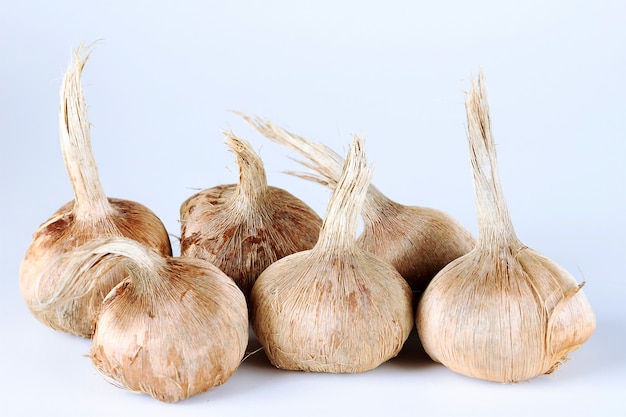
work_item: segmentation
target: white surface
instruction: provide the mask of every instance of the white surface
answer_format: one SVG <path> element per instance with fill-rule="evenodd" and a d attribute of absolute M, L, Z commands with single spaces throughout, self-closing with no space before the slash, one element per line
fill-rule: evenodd
<path fill-rule="evenodd" d="M 625 3 L 618 1 L 431 2 L 307 1 L 90 2 L 82 1 L 13 1 L 0 7 L 0 73 L 1 241 L 0 414 L 4 416 L 113 416 L 349 415 L 498 416 L 626 416 L 625 312 L 626 282 L 624 274 L 626 122 L 626 54 Z M 500 385 L 459 376 L 424 357 L 414 336 L 397 358 L 370 372 L 356 375 L 305 374 L 275 370 L 260 352 L 248 359 L 224 386 L 174 405 L 162 404 L 147 396 L 133 394 L 110 385 L 97 374 L 86 357 L 90 342 L 49 330 L 30 316 L 20 297 L 17 282 L 18 266 L 36 228 L 64 203 L 73 198 L 60 153 L 57 130 L 58 89 L 74 46 L 102 38 L 83 74 L 96 158 L 107 195 L 141 202 L 157 212 L 173 235 L 178 235 L 178 206 L 197 189 L 237 181 L 233 155 L 227 151 L 219 130 L 228 128 L 252 142 L 266 163 L 270 183 L 291 190 L 323 215 L 329 191 L 280 172 L 299 167 L 286 157 L 296 155 L 260 137 L 228 110 L 238 109 L 272 119 L 291 130 L 344 151 L 355 133 L 364 134 L 368 153 L 376 168 L 374 183 L 391 198 L 403 203 L 445 209 L 475 233 L 476 224 L 466 139 L 463 91 L 481 66 L 485 72 L 505 194 L 520 240 L 560 263 L 586 285 L 584 289 L 597 313 L 598 331 L 557 373 L 514 385 Z"/>

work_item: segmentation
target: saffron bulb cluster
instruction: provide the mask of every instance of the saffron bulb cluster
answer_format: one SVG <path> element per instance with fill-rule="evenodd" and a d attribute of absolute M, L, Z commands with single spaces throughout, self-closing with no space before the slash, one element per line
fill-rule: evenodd
<path fill-rule="evenodd" d="M 213 184 L 178 203 L 180 220 L 180 255 L 174 255 L 167 230 L 157 215 L 139 202 L 107 196 L 98 177 L 81 77 L 90 53 L 82 47 L 77 50 L 62 82 L 59 111 L 61 149 L 75 198 L 61 207 L 36 230 L 19 268 L 20 293 L 32 316 L 50 328 L 90 339 L 88 356 L 96 370 L 116 386 L 172 404 L 223 385 L 235 374 L 244 359 L 252 331 L 271 365 L 284 370 L 338 374 L 368 372 L 399 355 L 411 333 L 415 331 L 429 357 L 452 371 L 473 378 L 505 383 L 522 381 L 553 372 L 595 332 L 596 318 L 579 282 L 552 260 L 523 244 L 517 237 L 501 188 L 484 78 L 481 72 L 466 96 L 467 135 L 478 224 L 478 238 L 443 210 L 395 203 L 372 184 L 374 172 L 362 138 L 354 137 L 344 157 L 325 145 L 305 138 L 258 117 L 239 113 L 255 132 L 304 156 L 301 164 L 313 172 L 290 174 L 323 184 L 332 190 L 323 218 L 299 196 L 268 183 L 265 164 L 251 143 L 229 131 L 222 131 L 227 149 L 234 155 L 239 172 L 238 181 L 228 184 Z"/>

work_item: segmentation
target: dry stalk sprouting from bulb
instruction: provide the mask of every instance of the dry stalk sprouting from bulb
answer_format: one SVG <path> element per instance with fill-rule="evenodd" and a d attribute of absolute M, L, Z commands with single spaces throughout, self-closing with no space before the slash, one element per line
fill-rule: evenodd
<path fill-rule="evenodd" d="M 358 239 L 358 245 L 365 250 L 378 256 L 391 263 L 401 274 L 415 291 L 423 291 L 434 275 L 451 261 L 467 253 L 474 247 L 475 239 L 462 225 L 445 212 L 433 208 L 403 205 L 391 200 L 373 185 L 369 185 L 362 214 L 363 218 L 363 230 Z M 254 116 L 243 115 L 244 119 L 253 127 L 270 140 L 294 150 L 309 160 L 309 162 L 299 161 L 303 165 L 315 171 L 318 175 L 290 173 L 335 189 L 341 172 L 343 158 L 330 148 L 289 132 L 271 122 L 262 120 Z"/>
<path fill-rule="evenodd" d="M 131 239 L 115 237 L 93 240 L 77 249 L 67 265 L 75 280 L 69 287 L 76 297 L 89 290 L 89 282 L 79 277 L 87 270 L 105 271 L 110 268 L 124 267 L 128 276 L 114 287 L 104 300 L 98 317 L 89 355 L 96 369 L 119 386 L 135 392 L 146 393 L 161 401 L 176 402 L 209 390 L 227 381 L 237 369 L 243 358 L 248 341 L 248 312 L 245 297 L 233 281 L 219 269 L 207 261 L 197 258 L 162 256 Z"/>
<path fill-rule="evenodd" d="M 445 267 L 432 281 L 424 293 L 418 307 L 416 321 L 419 335 L 425 350 L 431 357 L 457 373 L 472 377 L 505 383 L 517 382 L 554 371 L 565 359 L 567 354 L 576 349 L 591 336 L 595 328 L 595 315 L 581 287 L 569 273 L 551 260 L 522 244 L 516 236 L 504 198 L 499 180 L 495 145 L 492 132 L 485 86 L 482 71 L 467 95 L 466 104 L 469 143 L 479 230 L 478 242 L 474 250 Z"/>
<path fill-rule="evenodd" d="M 391 264 L 356 246 L 356 236 L 358 221 L 371 176 L 371 168 L 366 162 L 361 140 L 355 138 L 329 203 L 318 241 L 312 249 L 292 254 L 273 263 L 259 276 L 251 292 L 251 320 L 253 328 L 270 361 L 279 368 L 315 372 L 350 373 L 370 370 L 398 354 L 413 327 L 412 294 L 408 284 Z"/>
<path fill-rule="evenodd" d="M 51 328 L 89 338 L 93 330 L 93 324 L 104 296 L 125 276 L 124 268 L 115 268 L 102 277 L 87 273 L 81 276 L 87 281 L 97 280 L 91 291 L 78 298 L 72 298 L 57 290 L 73 277 L 68 276 L 65 265 L 57 259 L 68 260 L 67 254 L 71 254 L 77 247 L 93 239 L 105 236 L 124 236 L 134 239 L 163 254 L 171 254 L 170 240 L 166 230 L 160 219 L 146 207 L 133 201 L 111 198 L 107 198 L 101 185 L 91 145 L 90 128 L 85 100 L 81 84 L 81 75 L 89 55 L 83 56 L 81 47 L 75 53 L 74 61 L 65 74 L 60 95 L 59 116 L 61 147 L 65 164 L 76 199 L 65 204 L 37 229 L 22 262 L 19 273 L 19 283 L 22 296 L 27 306 L 36 318 Z"/>
<path fill-rule="evenodd" d="M 181 229 L 181 254 L 208 260 L 222 270 L 235 281 L 247 296 L 260 273 L 268 266 L 284 256 L 311 248 L 317 240 L 322 220 L 309 206 L 286 190 L 268 185 L 263 163 L 250 144 L 229 132 L 224 132 L 226 143 L 236 156 L 239 169 L 239 182 L 235 184 L 220 185 L 206 189 L 193 195 L 182 204 L 180 209 Z"/>

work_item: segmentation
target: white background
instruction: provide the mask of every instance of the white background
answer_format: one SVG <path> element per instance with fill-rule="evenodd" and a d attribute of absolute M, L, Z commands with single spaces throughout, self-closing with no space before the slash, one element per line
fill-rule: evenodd
<path fill-rule="evenodd" d="M 626 279 L 625 272 L 626 46 L 626 3 L 619 1 L 275 1 L 24 1 L 4 2 L 0 8 L 0 190 L 1 194 L 0 263 L 0 414 L 7 416 L 128 416 L 337 415 L 510 416 L 626 416 Z M 592 338 L 555 373 L 513 385 L 503 385 L 462 377 L 427 359 L 413 335 L 399 357 L 370 372 L 353 375 L 308 374 L 275 370 L 261 351 L 244 362 L 234 376 L 220 387 L 171 406 L 112 386 L 97 374 L 86 356 L 90 341 L 48 330 L 28 313 L 18 291 L 18 267 L 36 227 L 73 196 L 60 153 L 57 119 L 59 86 L 74 47 L 100 38 L 83 75 L 91 122 L 94 150 L 106 194 L 144 203 L 159 215 L 172 235 L 179 234 L 178 211 L 180 203 L 198 189 L 237 181 L 237 172 L 233 157 L 224 144 L 220 129 L 230 129 L 253 144 L 265 162 L 270 183 L 290 190 L 323 215 L 330 192 L 324 188 L 281 173 L 300 167 L 288 158 L 296 155 L 260 136 L 229 111 L 237 109 L 271 119 L 286 128 L 344 152 L 355 133 L 364 135 L 369 159 L 375 164 L 374 184 L 397 202 L 440 208 L 477 233 L 465 129 L 464 92 L 481 66 L 485 72 L 504 190 L 520 240 L 560 263 L 580 281 L 597 314 L 598 326 Z M 175 254 L 180 249 L 172 237 Z"/>

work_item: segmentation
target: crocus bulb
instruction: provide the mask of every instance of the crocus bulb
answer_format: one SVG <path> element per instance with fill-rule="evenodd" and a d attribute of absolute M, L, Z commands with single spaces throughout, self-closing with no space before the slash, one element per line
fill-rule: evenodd
<path fill-rule="evenodd" d="M 417 329 L 425 351 L 434 359 L 457 373 L 472 377 L 505 383 L 517 382 L 554 371 L 566 358 L 568 354 L 586 341 L 595 329 L 595 316 L 581 287 L 568 272 L 546 257 L 523 245 L 516 236 L 503 195 L 498 174 L 495 143 L 492 132 L 485 86 L 481 71 L 477 83 L 473 83 L 466 100 L 468 135 L 479 230 L 477 247 L 468 254 L 450 263 L 433 279 L 421 298 L 416 315 Z"/>
<path fill-rule="evenodd" d="M 273 263 L 259 276 L 251 292 L 251 318 L 252 326 L 270 361 L 278 368 L 315 372 L 352 373 L 370 370 L 398 354 L 413 327 L 412 293 L 410 287 L 393 266 L 379 257 L 363 250 L 356 243 L 357 225 L 371 176 L 371 167 L 366 163 L 364 150 L 360 139 L 355 137 L 340 177 L 329 202 L 318 241 L 312 249 L 289 255 Z"/>
<path fill-rule="evenodd" d="M 124 268 L 116 268 L 101 276 L 82 274 L 82 279 L 98 281 L 90 291 L 79 298 L 72 298 L 59 291 L 66 281 L 71 280 L 63 263 L 57 261 L 63 255 L 70 254 L 79 246 L 93 239 L 106 236 L 123 236 L 134 239 L 163 254 L 171 254 L 171 246 L 168 234 L 160 219 L 144 205 L 133 201 L 107 197 L 101 185 L 91 145 L 90 128 L 84 96 L 81 84 L 81 75 L 89 55 L 82 57 L 80 48 L 75 54 L 75 60 L 65 74 L 60 95 L 59 119 L 61 147 L 65 164 L 76 199 L 63 205 L 35 231 L 32 242 L 22 261 L 19 273 L 19 284 L 22 296 L 28 308 L 37 319 L 51 328 L 89 338 L 93 331 L 93 325 L 104 296 L 125 276 Z"/>
<path fill-rule="evenodd" d="M 322 221 L 318 214 L 301 200 L 284 189 L 268 185 L 263 162 L 248 142 L 228 132 L 224 132 L 227 144 L 236 156 L 239 169 L 239 182 L 235 184 L 220 185 L 200 191 L 184 201 L 180 208 L 181 230 L 181 254 L 208 260 L 222 270 L 235 281 L 247 296 L 260 273 L 271 264 L 284 256 L 311 248 L 317 240 Z"/>
<path fill-rule="evenodd" d="M 67 266 L 76 280 L 68 286 L 73 294 L 78 295 L 88 290 L 88 282 L 78 278 L 85 271 L 105 272 L 111 268 L 123 267 L 127 275 L 104 299 L 96 324 L 89 355 L 96 369 L 114 384 L 131 391 L 148 394 L 160 401 L 176 402 L 209 390 L 226 382 L 236 371 L 243 358 L 248 341 L 248 312 L 245 297 L 233 281 L 219 269 L 207 261 L 195 258 L 164 256 L 130 239 L 117 237 L 93 240 L 78 248 Z"/>

